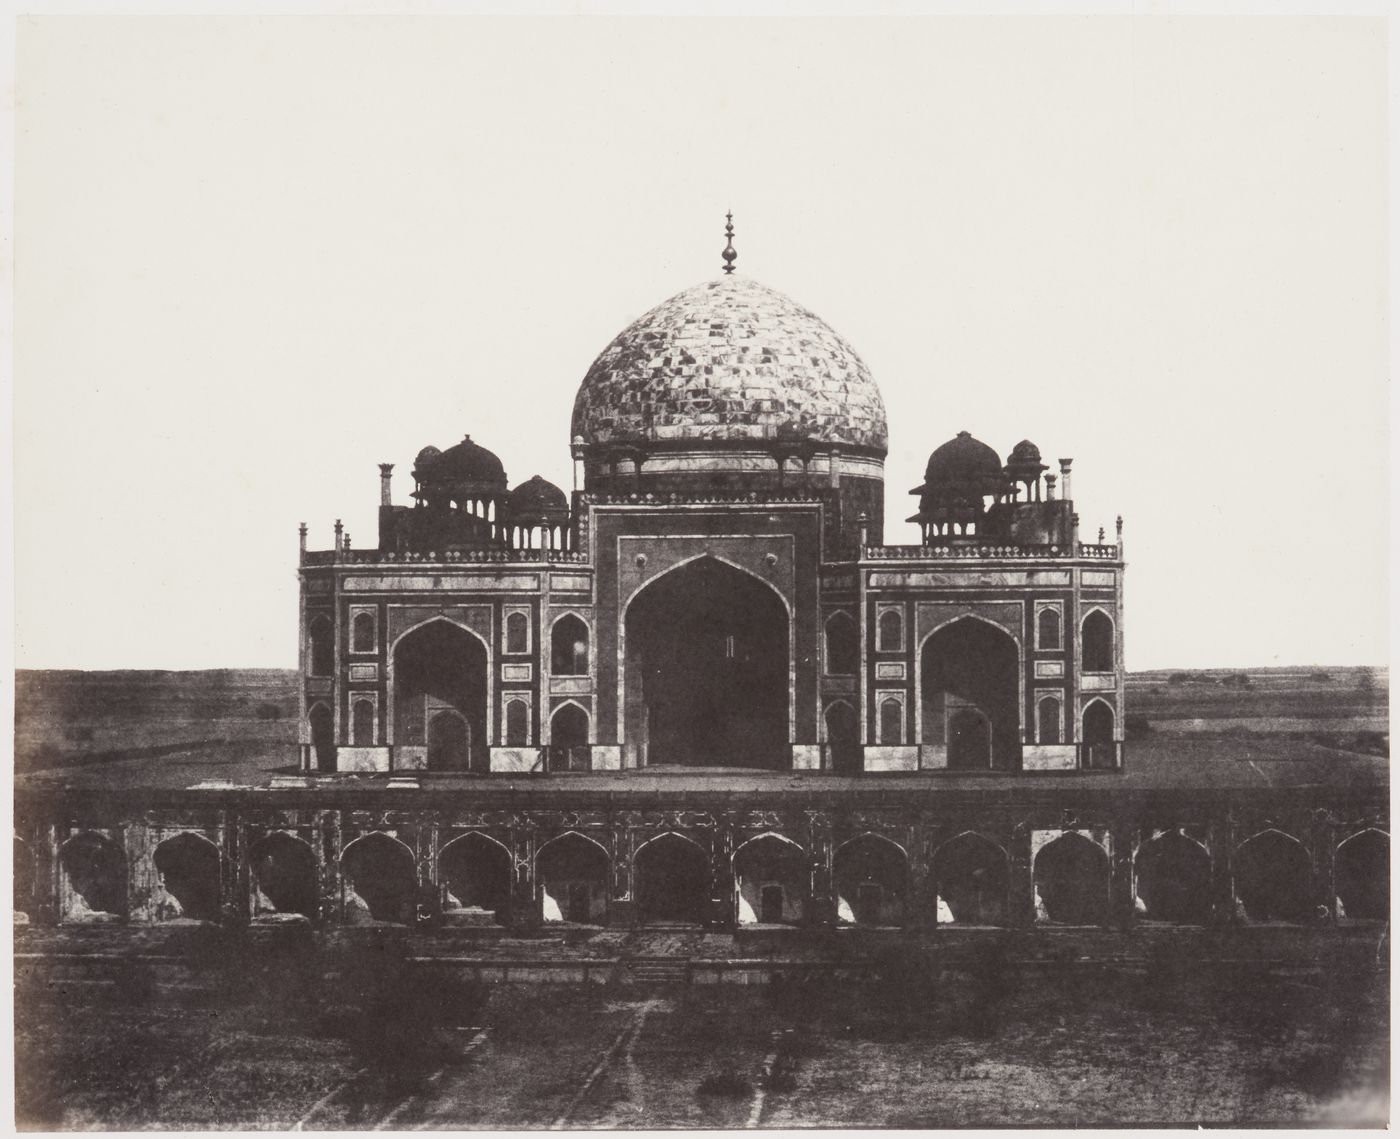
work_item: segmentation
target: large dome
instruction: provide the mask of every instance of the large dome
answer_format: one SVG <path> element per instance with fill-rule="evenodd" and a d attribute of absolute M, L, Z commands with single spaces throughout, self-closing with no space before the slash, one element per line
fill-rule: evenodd
<path fill-rule="evenodd" d="M 828 324 L 784 295 L 743 277 L 726 277 L 690 288 L 662 303 L 624 329 L 593 362 L 576 396 L 571 433 L 588 444 L 806 439 L 885 455 L 887 447 L 886 416 L 881 396 L 862 359 Z"/>

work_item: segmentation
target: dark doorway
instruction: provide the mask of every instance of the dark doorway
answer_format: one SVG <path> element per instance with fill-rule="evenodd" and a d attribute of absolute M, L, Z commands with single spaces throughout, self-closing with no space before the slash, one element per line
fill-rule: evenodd
<path fill-rule="evenodd" d="M 354 841 L 344 849 L 341 862 L 348 893 L 346 919 L 348 924 L 368 924 L 376 922 L 410 924 L 414 918 L 416 898 L 416 874 L 413 854 L 404 844 L 384 834 L 372 833 Z"/>
<path fill-rule="evenodd" d="M 554 711 L 550 724 L 549 764 L 552 771 L 586 771 L 590 769 L 590 748 L 588 742 L 588 714 L 576 704 L 566 703 Z"/>
<path fill-rule="evenodd" d="M 1383 832 L 1368 830 L 1345 841 L 1337 850 L 1335 867 L 1339 917 L 1363 920 L 1386 920 L 1389 913 L 1389 838 Z"/>
<path fill-rule="evenodd" d="M 1149 840 L 1139 848 L 1135 861 L 1137 888 L 1136 899 L 1141 905 L 1141 914 L 1146 920 L 1204 926 L 1210 918 L 1211 861 L 1206 851 L 1196 842 L 1179 833 L 1170 832 Z"/>
<path fill-rule="evenodd" d="M 1306 851 L 1297 840 L 1278 831 L 1266 831 L 1248 840 L 1236 850 L 1234 861 L 1235 890 L 1246 919 L 1251 922 L 1306 923 L 1312 915 L 1311 863 Z"/>
<path fill-rule="evenodd" d="M 582 924 L 599 923 L 605 920 L 610 890 L 610 860 L 608 854 L 596 843 L 576 834 L 570 833 L 549 841 L 539 849 L 536 859 L 536 875 L 541 894 L 543 920 L 572 922 Z"/>
<path fill-rule="evenodd" d="M 933 859 L 933 872 L 938 898 L 944 902 L 955 924 L 982 925 L 1004 925 L 1007 917 L 1008 873 L 1006 855 L 999 846 L 982 836 L 968 833 L 956 837 L 938 848 Z"/>
<path fill-rule="evenodd" d="M 905 919 L 904 905 L 907 892 L 908 864 L 903 850 L 893 842 L 875 835 L 863 835 L 838 848 L 833 861 L 833 873 L 838 899 L 838 919 L 844 923 L 871 926 L 901 926 Z"/>
<path fill-rule="evenodd" d="M 854 708 L 846 701 L 837 701 L 828 708 L 826 714 L 829 765 L 837 774 L 850 775 L 861 773 L 863 767 L 857 715 Z"/>
<path fill-rule="evenodd" d="M 806 853 L 795 844 L 775 835 L 763 835 L 744 843 L 735 851 L 733 859 L 738 899 L 738 919 L 741 924 L 798 924 L 803 920 L 808 892 L 809 870 Z"/>
<path fill-rule="evenodd" d="M 1059 924 L 1082 925 L 1100 925 L 1107 917 L 1109 879 L 1108 856 L 1101 846 L 1080 834 L 1071 832 L 1063 834 L 1041 848 L 1034 861 L 1034 884 L 1040 903 L 1037 909 L 1037 921 Z"/>
<path fill-rule="evenodd" d="M 948 720 L 948 768 L 958 770 L 990 769 L 992 764 L 991 728 L 986 715 L 977 709 L 963 708 L 951 714 Z"/>
<path fill-rule="evenodd" d="M 776 768 L 788 765 L 788 617 L 782 601 L 772 589 L 750 575 L 712 558 L 703 558 L 665 574 L 644 588 L 629 606 L 626 618 L 627 739 L 644 745 L 645 763 Z"/>
<path fill-rule="evenodd" d="M 435 620 L 405 635 L 394 649 L 395 744 L 426 747 L 429 770 L 489 770 L 486 700 L 487 678 L 486 648 L 478 638 L 446 620 Z"/>
<path fill-rule="evenodd" d="M 61 868 L 72 896 L 66 900 L 65 917 L 74 920 L 127 916 L 126 859 L 121 847 L 105 837 L 91 832 L 84 832 L 69 840 L 61 849 L 59 859 Z"/>
<path fill-rule="evenodd" d="M 1015 770 L 1020 768 L 1019 656 L 1015 640 L 1007 632 L 976 618 L 962 618 L 938 630 L 926 639 L 921 650 L 921 698 L 923 702 L 924 744 L 946 744 L 949 768 Z M 981 726 L 975 723 L 971 713 L 981 713 Z"/>
<path fill-rule="evenodd" d="M 504 925 L 509 923 L 512 869 L 510 856 L 502 846 L 480 834 L 469 834 L 451 842 L 441 850 L 438 861 L 439 878 L 444 890 L 444 910 L 449 911 L 477 910 L 489 912 L 498 924 Z"/>
<path fill-rule="evenodd" d="M 636 893 L 639 918 L 643 923 L 658 924 L 678 923 L 704 924 L 709 916 L 710 882 L 708 858 L 697 845 L 676 835 L 664 835 L 640 847 L 635 856 Z"/>
<path fill-rule="evenodd" d="M 427 763 L 430 770 L 460 770 L 468 768 L 471 751 L 470 727 L 465 717 L 454 709 L 442 709 L 432 713 L 428 721 L 427 738 Z"/>
<path fill-rule="evenodd" d="M 1113 621 L 1102 610 L 1095 610 L 1086 616 L 1082 624 L 1081 637 L 1081 665 L 1084 672 L 1113 672 L 1115 665 Z"/>
<path fill-rule="evenodd" d="M 308 714 L 311 742 L 316 770 L 323 772 L 333 772 L 336 768 L 336 750 L 334 740 L 333 716 L 329 708 L 324 705 L 315 705 Z"/>
<path fill-rule="evenodd" d="M 287 834 L 275 833 L 260 839 L 250 849 L 250 861 L 257 892 L 255 907 L 258 911 L 285 914 L 300 914 L 314 919 L 318 913 L 316 876 L 313 853 L 308 844 Z"/>
<path fill-rule="evenodd" d="M 217 847 L 205 837 L 186 832 L 172 837 L 159 844 L 154 851 L 153 860 L 166 894 L 173 900 L 175 908 L 160 916 L 203 921 L 217 921 L 220 915 L 220 859 Z"/>
<path fill-rule="evenodd" d="M 1103 700 L 1095 700 L 1085 710 L 1083 716 L 1083 741 L 1086 753 L 1085 765 L 1092 769 L 1111 769 L 1115 767 L 1114 717 L 1112 709 Z"/>

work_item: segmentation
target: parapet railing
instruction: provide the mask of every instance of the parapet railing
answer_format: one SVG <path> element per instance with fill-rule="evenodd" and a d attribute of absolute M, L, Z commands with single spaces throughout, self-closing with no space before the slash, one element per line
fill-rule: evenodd
<path fill-rule="evenodd" d="M 526 563 L 543 564 L 587 564 L 588 558 L 584 552 L 535 549 L 508 550 L 388 551 L 371 550 L 327 551 L 306 552 L 301 562 L 305 566 L 443 563 L 483 564 L 517 564 Z"/>
<path fill-rule="evenodd" d="M 1076 543 L 1063 545 L 956 545 L 938 546 L 888 545 L 863 547 L 862 557 L 873 560 L 976 559 L 1019 558 L 1091 558 L 1107 560 L 1118 560 L 1120 548 L 1115 544 L 1098 544 Z"/>
<path fill-rule="evenodd" d="M 810 490 L 790 493 L 760 493 L 754 492 L 727 494 L 658 493 L 608 493 L 588 492 L 579 496 L 583 502 L 593 505 L 631 505 L 750 504 L 764 505 L 777 504 L 822 504 L 830 494 Z"/>

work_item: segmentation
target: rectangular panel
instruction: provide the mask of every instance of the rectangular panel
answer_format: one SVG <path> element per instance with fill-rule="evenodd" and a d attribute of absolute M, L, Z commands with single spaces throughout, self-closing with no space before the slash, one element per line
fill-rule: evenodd
<path fill-rule="evenodd" d="M 502 681 L 528 682 L 532 679 L 533 667 L 531 663 L 508 663 L 501 666 Z"/>
<path fill-rule="evenodd" d="M 528 772 L 543 770 L 542 753 L 540 749 L 531 747 L 515 748 L 493 747 L 490 751 L 490 771 L 495 772 Z"/>
<path fill-rule="evenodd" d="M 905 662 L 877 662 L 876 667 L 876 677 L 880 680 L 905 680 Z"/>
<path fill-rule="evenodd" d="M 539 574 L 502 572 L 498 574 L 472 573 L 351 575 L 344 579 L 343 588 L 348 591 L 399 591 L 406 592 L 430 590 L 449 591 L 500 591 L 535 590 L 539 588 Z"/>
<path fill-rule="evenodd" d="M 910 571 L 904 572 L 876 571 L 870 573 L 869 583 L 871 588 L 902 588 L 935 587 L 956 588 L 1064 585 L 1070 584 L 1070 571 L 991 571 L 968 570 L 939 572 Z"/>
<path fill-rule="evenodd" d="M 571 574 L 553 573 L 550 580 L 551 589 L 557 591 L 575 591 L 588 592 L 592 586 L 592 576 L 583 574 Z"/>
<path fill-rule="evenodd" d="M 1034 674 L 1037 679 L 1063 678 L 1065 669 L 1064 662 L 1059 660 L 1037 660 L 1034 665 Z"/>
<path fill-rule="evenodd" d="M 864 771 L 869 772 L 917 771 L 919 760 L 919 747 L 915 745 L 886 746 L 867 746 L 864 750 Z"/>
<path fill-rule="evenodd" d="M 1031 771 L 1072 770 L 1077 767 L 1077 749 L 1075 744 L 1041 745 L 1025 744 L 1022 748 L 1022 770 Z"/>
<path fill-rule="evenodd" d="M 390 749 L 386 747 L 358 747 L 342 746 L 337 748 L 336 757 L 336 769 L 343 772 L 387 772 L 389 768 Z"/>
<path fill-rule="evenodd" d="M 792 770 L 819 770 L 821 766 L 821 750 L 820 745 L 804 744 L 794 744 L 792 748 Z"/>
<path fill-rule="evenodd" d="M 592 678 L 585 676 L 577 677 L 555 677 L 550 679 L 550 693 L 560 695 L 586 695 L 592 693 Z"/>
<path fill-rule="evenodd" d="M 1081 578 L 1083 586 L 1114 586 L 1116 582 L 1116 571 L 1086 570 L 1082 572 Z"/>
<path fill-rule="evenodd" d="M 353 664 L 349 666 L 349 680 L 354 681 L 376 681 L 378 673 L 377 664 Z"/>
<path fill-rule="evenodd" d="M 1110 691 L 1116 689 L 1116 673 L 1086 673 L 1081 676 L 1081 688 L 1085 691 Z"/>

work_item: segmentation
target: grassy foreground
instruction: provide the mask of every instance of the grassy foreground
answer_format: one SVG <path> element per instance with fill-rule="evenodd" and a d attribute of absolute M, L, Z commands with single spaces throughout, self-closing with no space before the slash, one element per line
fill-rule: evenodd
<path fill-rule="evenodd" d="M 1144 974 L 1085 967 L 1048 974 L 893 971 L 883 983 L 742 987 L 501 986 L 443 996 L 427 978 L 337 975 L 330 986 L 255 1001 L 211 999 L 177 1008 L 162 1000 L 81 1002 L 53 993 L 28 997 L 17 1006 L 17 1121 L 24 1128 L 364 1128 L 388 1121 L 393 1127 L 620 1127 L 1085 1125 L 1195 1123 L 1379 1125 L 1388 1115 L 1387 975 L 1267 977 L 1243 966 L 1179 970 L 1164 962 Z"/>

